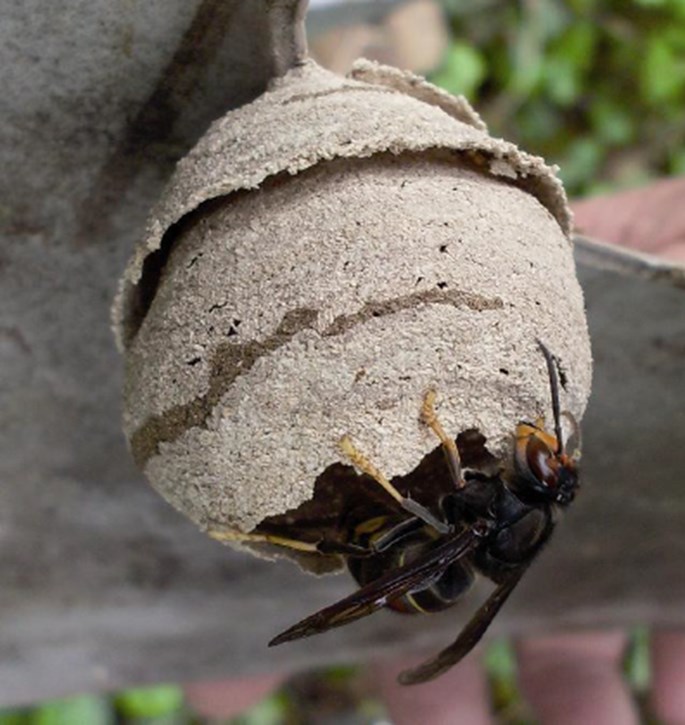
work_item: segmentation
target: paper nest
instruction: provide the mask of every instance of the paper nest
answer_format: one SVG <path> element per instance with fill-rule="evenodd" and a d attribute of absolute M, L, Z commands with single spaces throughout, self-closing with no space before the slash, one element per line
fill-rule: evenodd
<path fill-rule="evenodd" d="M 248 532 L 267 516 L 285 512 L 310 498 L 316 477 L 341 458 L 336 442 L 347 433 L 387 476 L 406 475 L 437 442 L 417 421 L 422 396 L 429 387 L 437 389 L 441 422 L 454 435 L 473 426 L 485 433 L 491 452 L 505 456 L 517 421 L 551 414 L 548 375 L 535 339 L 541 339 L 559 357 L 566 379 L 561 405 L 580 419 L 590 391 L 591 357 L 581 291 L 576 279 L 569 234 L 571 220 L 561 184 L 544 162 L 489 134 L 464 99 L 453 97 L 410 74 L 360 61 L 346 80 L 309 63 L 280 80 L 264 96 L 218 120 L 177 169 L 125 273 L 113 312 L 117 340 L 126 357 L 124 426 L 136 460 L 158 491 L 203 528 L 215 521 Z"/>

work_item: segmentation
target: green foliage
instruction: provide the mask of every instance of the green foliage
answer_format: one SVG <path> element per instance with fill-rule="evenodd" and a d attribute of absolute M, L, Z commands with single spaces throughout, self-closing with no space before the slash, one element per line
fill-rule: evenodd
<path fill-rule="evenodd" d="M 129 689 L 117 695 L 114 700 L 117 711 L 125 717 L 142 719 L 159 718 L 174 714 L 180 710 L 183 704 L 183 692 L 179 687 L 168 685 L 160 685 L 152 687 Z"/>
<path fill-rule="evenodd" d="M 282 725 L 286 719 L 285 714 L 288 710 L 288 705 L 287 696 L 282 692 L 277 692 L 256 705 L 243 715 L 234 720 L 230 725 Z"/>
<path fill-rule="evenodd" d="M 348 665 L 338 664 L 327 668 L 322 676 L 326 679 L 327 682 L 333 686 L 343 686 L 347 684 L 355 677 L 359 675 L 359 667 L 356 665 Z"/>
<path fill-rule="evenodd" d="M 484 665 L 489 681 L 492 703 L 498 722 L 502 725 L 532 725 L 532 721 L 518 687 L 517 678 L 517 665 L 513 646 L 509 640 L 499 638 L 489 645 L 485 653 Z"/>
<path fill-rule="evenodd" d="M 670 172 L 674 175 L 685 175 L 685 148 L 673 152 L 669 160 L 669 164 Z"/>
<path fill-rule="evenodd" d="M 645 54 L 641 66 L 641 92 L 645 99 L 654 106 L 663 103 L 677 102 L 683 97 L 685 88 L 685 34 L 681 28 L 673 28 L 670 32 L 658 31 L 651 34 L 645 45 Z"/>
<path fill-rule="evenodd" d="M 684 173 L 685 159 L 685 0 L 538 0 L 533 2 L 507 3 L 488 0 L 444 0 L 455 40 L 442 66 L 431 80 L 451 91 L 465 93 L 476 106 L 494 134 L 511 140 L 561 166 L 561 173 L 571 194 L 582 194 L 630 184 L 671 173 Z"/>
<path fill-rule="evenodd" d="M 434 78 L 435 82 L 454 94 L 473 95 L 484 78 L 486 73 L 486 63 L 476 48 L 465 43 L 454 42 L 449 50 L 442 70 Z"/>
<path fill-rule="evenodd" d="M 650 640 L 648 628 L 642 627 L 636 629 L 632 634 L 630 644 L 626 655 L 624 667 L 627 680 L 633 690 L 637 693 L 647 693 L 651 682 Z"/>
<path fill-rule="evenodd" d="M 102 697 L 90 695 L 76 697 L 44 703 L 30 712 L 26 721 L 26 725 L 114 725 L 114 716 L 108 700 Z"/>
<path fill-rule="evenodd" d="M 29 717 L 29 713 L 27 710 L 11 709 L 13 710 L 5 709 L 0 709 L 0 725 L 28 725 L 30 721 Z"/>

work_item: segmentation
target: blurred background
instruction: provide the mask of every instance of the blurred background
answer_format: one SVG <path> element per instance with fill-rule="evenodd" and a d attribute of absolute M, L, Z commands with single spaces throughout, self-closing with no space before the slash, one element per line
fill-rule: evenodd
<path fill-rule="evenodd" d="M 469 0 L 415 0 L 387 10 L 383 21 L 354 23 L 331 29 L 317 36 L 311 43 L 312 54 L 325 66 L 343 74 L 356 57 L 363 56 L 416 71 L 451 92 L 465 95 L 485 120 L 493 134 L 502 136 L 558 165 L 570 196 L 593 194 L 640 184 L 651 178 L 685 173 L 685 0 Z"/>
<path fill-rule="evenodd" d="M 502 136 L 560 166 L 560 172 L 570 196 L 586 196 L 642 184 L 652 178 L 685 173 L 685 0 L 425 0 L 399 1 L 310 0 L 310 51 L 318 63 L 344 74 L 354 59 L 362 56 L 418 72 L 452 93 L 465 95 L 483 117 L 493 134 Z M 246 725 L 317 723 L 387 723 L 383 708 L 369 690 L 361 668 L 339 668 L 298 676 L 236 722 Z M 0 713 L 0 725 L 94 725 L 118 723 L 141 725 L 184 725 L 208 722 L 194 714 L 177 685 L 165 685 L 104 696 L 89 695 Z M 500 723 L 532 723 L 516 688 L 515 662 L 509 642 L 495 642 L 485 654 L 494 706 Z M 646 632 L 636 631 L 625 664 L 628 680 L 639 697 L 650 687 Z"/>

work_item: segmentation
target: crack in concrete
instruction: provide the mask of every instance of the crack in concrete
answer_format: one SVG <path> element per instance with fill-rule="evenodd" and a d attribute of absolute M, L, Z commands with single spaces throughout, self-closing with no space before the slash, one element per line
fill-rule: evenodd
<path fill-rule="evenodd" d="M 315 330 L 319 311 L 309 308 L 297 308 L 286 313 L 275 331 L 263 340 L 240 343 L 226 342 L 218 346 L 212 357 L 208 391 L 191 402 L 174 406 L 163 413 L 151 417 L 135 431 L 131 438 L 131 450 L 137 465 L 142 469 L 153 455 L 158 454 L 160 443 L 174 441 L 191 428 L 205 428 L 215 406 L 237 378 L 249 372 L 260 358 L 275 351 L 289 342 L 299 333 L 305 330 Z M 505 305 L 500 298 L 490 299 L 477 294 L 456 290 L 432 289 L 413 293 L 385 301 L 369 301 L 356 313 L 339 315 L 320 334 L 322 338 L 338 336 L 371 319 L 384 316 L 423 305 L 446 304 L 478 311 L 500 309 Z"/>

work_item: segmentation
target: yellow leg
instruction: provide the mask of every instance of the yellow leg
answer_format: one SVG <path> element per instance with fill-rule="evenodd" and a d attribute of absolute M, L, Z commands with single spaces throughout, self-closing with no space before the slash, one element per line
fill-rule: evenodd
<path fill-rule="evenodd" d="M 398 490 L 390 483 L 389 479 L 356 448 L 349 437 L 345 435 L 339 440 L 339 446 L 344 455 L 360 470 L 372 478 L 388 492 L 400 505 L 404 509 L 413 515 L 421 519 L 440 533 L 447 533 L 451 530 L 449 526 L 435 517 L 430 511 L 416 501 L 402 496 Z"/>
<path fill-rule="evenodd" d="M 456 486 L 460 488 L 464 486 L 466 481 L 462 478 L 460 456 L 455 441 L 447 435 L 439 421 L 435 409 L 436 391 L 432 389 L 425 394 L 421 410 L 420 417 L 421 422 L 430 427 L 441 442 L 447 458 L 448 464 Z"/>
<path fill-rule="evenodd" d="M 350 461 L 354 465 L 360 470 L 371 477 L 378 483 L 400 504 L 404 501 L 403 497 L 378 468 L 371 463 L 354 445 L 348 435 L 344 435 L 339 442 L 339 447 L 342 452 Z"/>
<path fill-rule="evenodd" d="M 293 549 L 298 551 L 319 553 L 318 547 L 318 543 L 305 542 L 276 535 L 259 533 L 245 533 L 237 530 L 226 528 L 210 528 L 207 533 L 212 538 L 218 541 L 227 542 L 232 541 L 242 543 L 267 543 Z"/>

